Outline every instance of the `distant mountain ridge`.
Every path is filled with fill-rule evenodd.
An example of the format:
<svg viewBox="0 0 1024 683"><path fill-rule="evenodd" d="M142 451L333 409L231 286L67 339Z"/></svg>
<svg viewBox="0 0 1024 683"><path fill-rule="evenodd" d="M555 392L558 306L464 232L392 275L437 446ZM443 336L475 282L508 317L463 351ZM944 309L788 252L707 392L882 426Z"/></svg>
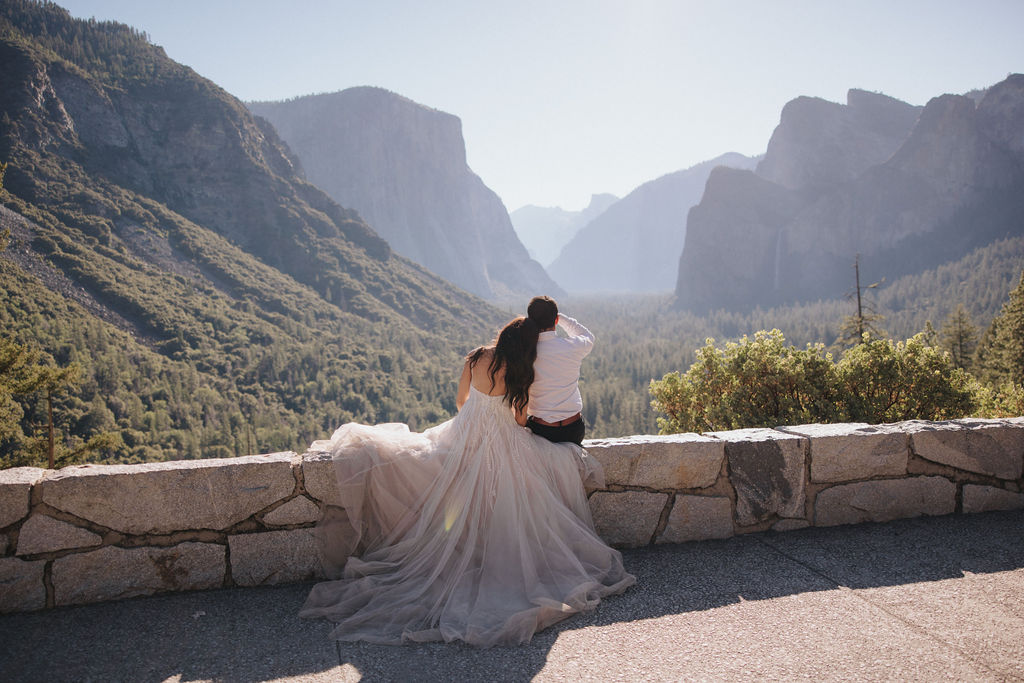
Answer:
<svg viewBox="0 0 1024 683"><path fill-rule="evenodd" d="M759 159L729 152L716 158L644 183L608 208L577 232L549 267L550 274L570 292L670 292L677 279L679 257L687 231L687 211L699 202L709 175L718 166L752 169Z"/></svg>
<svg viewBox="0 0 1024 683"><path fill-rule="evenodd" d="M587 207L579 211L570 211L557 207L544 207L528 205L511 212L510 217L517 234L530 253L532 257L546 267L558 256L565 244L569 242L580 229L603 212L618 200L613 194L593 194Z"/></svg>
<svg viewBox="0 0 1024 683"><path fill-rule="evenodd" d="M562 290L550 279L540 264L532 260L517 236L501 199L467 166L460 119L454 116L419 104L381 88L357 87L334 93L302 97L282 102L250 102L250 110L269 121L297 156L309 181L321 188L342 205L354 208L395 250L472 293L490 299L520 299L539 293L560 294Z"/></svg>
<svg viewBox="0 0 1024 683"><path fill-rule="evenodd" d="M852 264L858 252L868 281L905 275L940 265L997 239L1024 233L1024 151L1019 132L1024 128L1024 76L1016 74L988 89L984 96L941 95L920 109L882 95L851 89L846 106L802 97L787 104L763 160L754 171L717 170L710 175L702 201L690 211L685 246L680 259L675 306L698 313L718 308L740 310L839 296L852 287Z"/></svg>

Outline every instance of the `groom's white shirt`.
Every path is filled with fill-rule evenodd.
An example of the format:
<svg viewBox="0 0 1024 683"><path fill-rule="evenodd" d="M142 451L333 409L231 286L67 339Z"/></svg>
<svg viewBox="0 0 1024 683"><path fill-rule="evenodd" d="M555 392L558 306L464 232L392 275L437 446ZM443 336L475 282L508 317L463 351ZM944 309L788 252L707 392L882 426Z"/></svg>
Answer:
<svg viewBox="0 0 1024 683"><path fill-rule="evenodd" d="M540 333L534 369L535 377L529 391L528 414L548 422L554 422L574 416L582 410L582 400L578 384L581 364L584 357L590 353L594 344L594 336L587 328L571 317L559 314L558 323L569 337L559 337L554 330Z"/></svg>

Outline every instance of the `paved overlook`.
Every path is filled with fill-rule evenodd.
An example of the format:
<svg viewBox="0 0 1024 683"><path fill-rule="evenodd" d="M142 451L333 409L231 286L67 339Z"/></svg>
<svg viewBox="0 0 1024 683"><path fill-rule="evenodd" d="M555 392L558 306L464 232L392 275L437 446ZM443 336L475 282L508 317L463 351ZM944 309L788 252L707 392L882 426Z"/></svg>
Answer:
<svg viewBox="0 0 1024 683"><path fill-rule="evenodd" d="M720 540L653 546L624 551L628 571L636 574L639 583L623 595L608 599L596 609L540 633L526 646L478 650L453 643L393 647L327 641L328 622L299 620L296 614L311 584L182 593L0 617L0 669L5 680L262 681L511 680L901 680L1024 681L1024 511L913 518L886 523L751 534Z"/></svg>

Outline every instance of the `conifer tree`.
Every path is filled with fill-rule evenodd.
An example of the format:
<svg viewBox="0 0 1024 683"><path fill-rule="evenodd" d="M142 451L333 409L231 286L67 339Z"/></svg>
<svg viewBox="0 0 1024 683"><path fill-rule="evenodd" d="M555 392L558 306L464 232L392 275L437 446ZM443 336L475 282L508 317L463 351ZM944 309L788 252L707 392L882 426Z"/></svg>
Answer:
<svg viewBox="0 0 1024 683"><path fill-rule="evenodd" d="M940 333L940 342L943 349L950 352L955 366L959 368L970 370L978 342L978 331L964 305L960 303L957 307L947 318L943 324Z"/></svg>
<svg viewBox="0 0 1024 683"><path fill-rule="evenodd" d="M1004 306L1000 315L1000 323L997 333L997 341L1003 357L1003 364L1008 373L1007 379L1016 384L1024 384L1024 271L1016 288L1010 293L1009 300Z"/></svg>
<svg viewBox="0 0 1024 683"><path fill-rule="evenodd" d="M994 318L984 337L982 344L978 347L975 358L976 365L983 379L992 384L1004 383L1008 382L1019 385L1024 384L1024 270L1022 273L1018 285L1010 294L999 315Z"/></svg>

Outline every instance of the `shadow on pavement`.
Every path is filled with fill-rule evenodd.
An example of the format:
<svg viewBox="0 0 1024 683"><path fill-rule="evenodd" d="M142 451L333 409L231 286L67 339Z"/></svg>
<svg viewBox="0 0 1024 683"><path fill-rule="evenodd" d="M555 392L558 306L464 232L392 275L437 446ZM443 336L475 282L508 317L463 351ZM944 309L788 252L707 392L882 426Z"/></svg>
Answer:
<svg viewBox="0 0 1024 683"><path fill-rule="evenodd" d="M814 591L905 585L1024 568L1024 511L903 520L887 523L749 535L716 541L650 547L624 551L627 568L637 576L638 583L624 594L607 599L593 612L576 616L536 635L529 645L481 650L457 644L417 644L397 647L329 642L330 623L299 619L296 614L311 584L176 594L0 617L0 677L12 681L112 680L159 681L164 679L247 681L293 678L300 680L529 680L541 671L559 634L574 630L710 609L745 601L754 601ZM601 653L614 662L615 652Z"/></svg>

